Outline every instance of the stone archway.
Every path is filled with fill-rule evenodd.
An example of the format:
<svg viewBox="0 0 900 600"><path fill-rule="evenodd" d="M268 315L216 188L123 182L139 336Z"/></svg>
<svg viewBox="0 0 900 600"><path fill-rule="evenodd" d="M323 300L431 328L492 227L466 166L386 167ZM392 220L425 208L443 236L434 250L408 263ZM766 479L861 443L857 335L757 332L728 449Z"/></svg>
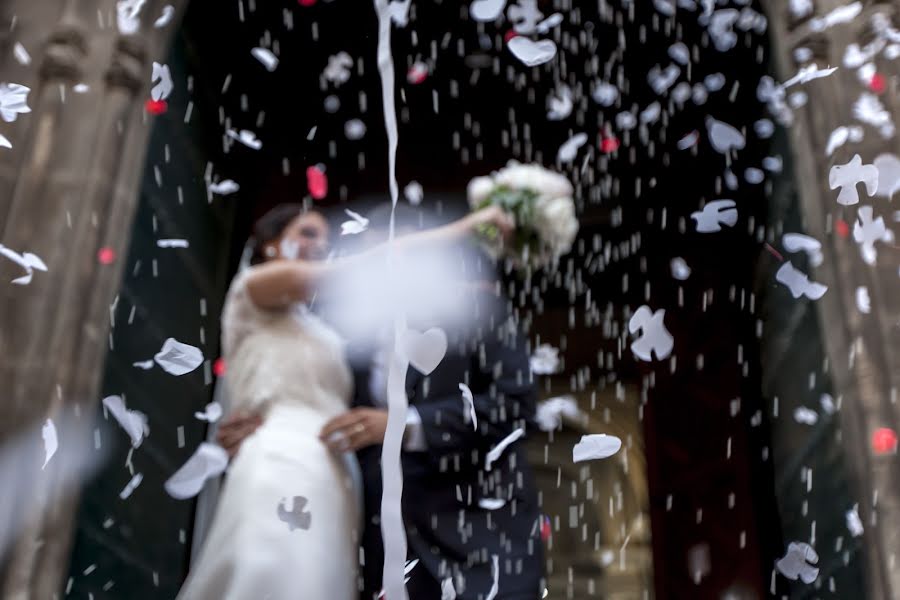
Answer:
<svg viewBox="0 0 900 600"><path fill-rule="evenodd" d="M0 298L0 374L5 392L0 438L7 442L16 433L68 409L93 414L108 343L109 309L119 288L124 261L103 265L95 258L100 247L119 257L127 250L149 129L142 105L149 94L151 62L165 52L173 27L154 28L154 20L167 4L173 8L175 24L186 4L185 0L149 0L144 4L138 30L129 36L117 28L117 3L113 0L68 0L50 3L12 0L0 4L3 29L2 79L31 87L29 104L34 111L3 130L13 147L0 153L0 228L4 245L16 251L36 253L49 268L47 277L36 277L30 286L3 286ZM67 568L76 496L55 494L67 462L62 458L42 472L40 462L19 464L24 497L52 500L24 532L9 556L0 593L6 599L54 598ZM14 59L13 41L23 44L34 66L26 68ZM0 278L10 280L22 274L6 260L0 267ZM86 84L87 89L75 94L76 84Z"/></svg>

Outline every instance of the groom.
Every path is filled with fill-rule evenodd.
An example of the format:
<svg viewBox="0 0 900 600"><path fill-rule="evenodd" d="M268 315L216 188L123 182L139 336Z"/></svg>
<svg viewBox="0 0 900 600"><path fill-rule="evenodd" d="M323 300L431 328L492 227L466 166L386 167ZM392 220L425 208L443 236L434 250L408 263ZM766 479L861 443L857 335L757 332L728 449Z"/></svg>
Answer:
<svg viewBox="0 0 900 600"><path fill-rule="evenodd" d="M543 590L543 551L537 494L522 441L514 441L495 457L490 451L520 428L530 428L535 414L536 391L531 380L525 340L513 322L505 302L493 293L493 280L493 267L486 258L476 258L465 266L468 273L478 273L480 281L467 281L472 313L481 313L481 319L467 327L447 327L448 351L436 369L427 377L410 366L406 388L409 404L402 456L404 482L402 507L410 558L420 561L410 570L407 586L410 600L468 599L529 600L540 598ZM362 549L363 600L371 600L380 594L384 554L379 521L382 491L380 457L387 421L385 389L388 342L373 350L350 344L355 383L354 408L325 425L321 437L337 451L356 450L363 476L365 515ZM412 208L398 206L395 225L397 233L418 228L419 216ZM373 235L386 230L389 205L368 214ZM228 430L242 427L240 420L222 425L228 443L234 442ZM410 326L423 331L441 323L410 322ZM459 384L466 383L472 394L472 404L464 399ZM252 424L239 430L248 436Z"/></svg>

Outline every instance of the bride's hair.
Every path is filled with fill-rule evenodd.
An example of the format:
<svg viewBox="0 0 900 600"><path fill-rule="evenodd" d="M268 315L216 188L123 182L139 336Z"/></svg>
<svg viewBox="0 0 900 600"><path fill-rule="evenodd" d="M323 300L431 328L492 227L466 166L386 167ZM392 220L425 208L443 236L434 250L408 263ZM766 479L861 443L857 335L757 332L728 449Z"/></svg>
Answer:
<svg viewBox="0 0 900 600"><path fill-rule="evenodd" d="M284 203L276 206L263 215L254 225L252 236L248 243L251 248L250 264L255 265L266 261L264 250L266 244L279 237L286 227L297 217L310 211L321 212L315 209L309 209L298 203Z"/></svg>

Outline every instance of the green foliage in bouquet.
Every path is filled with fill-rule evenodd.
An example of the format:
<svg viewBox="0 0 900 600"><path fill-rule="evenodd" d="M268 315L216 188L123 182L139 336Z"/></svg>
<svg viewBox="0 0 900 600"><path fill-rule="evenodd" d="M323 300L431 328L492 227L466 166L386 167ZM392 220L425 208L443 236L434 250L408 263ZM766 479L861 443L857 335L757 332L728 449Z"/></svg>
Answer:
<svg viewBox="0 0 900 600"><path fill-rule="evenodd" d="M535 192L529 189L513 189L506 186L498 186L475 208L479 210L492 205L499 205L507 212L514 216L516 225L514 236L510 244L512 252L518 259L524 256L527 248L527 256L535 257L539 251L540 238L533 226L535 206L538 196ZM480 225L477 231L486 241L493 245L498 245L500 233L495 225Z"/></svg>

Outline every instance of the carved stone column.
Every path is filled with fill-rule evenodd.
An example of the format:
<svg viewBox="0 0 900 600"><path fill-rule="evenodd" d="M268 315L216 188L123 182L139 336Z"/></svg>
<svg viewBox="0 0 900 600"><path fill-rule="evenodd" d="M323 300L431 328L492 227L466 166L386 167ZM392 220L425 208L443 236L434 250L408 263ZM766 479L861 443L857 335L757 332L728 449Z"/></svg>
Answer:
<svg viewBox="0 0 900 600"><path fill-rule="evenodd" d="M122 35L117 26L116 0L68 0L59 3L12 0L1 5L3 29L15 18L16 26L1 41L6 48L19 41L33 57L28 67L14 63L6 51L0 79L30 86L30 112L2 130L14 147L0 150L0 243L17 252L34 252L48 267L47 273L36 272L30 286L9 285L10 280L23 274L20 267L4 259L0 265L0 379L5 383L0 441L73 407L83 415L92 415L108 344L109 308L118 290L133 217L149 127L143 106L149 90L152 60L163 62L169 36L179 22L176 17L166 28L153 27L165 4L175 5L178 17L186 0L148 0L140 13L140 28L132 35ZM63 448L43 471L39 455L20 463L20 485L33 487L31 498L50 501L37 519L32 520L8 558L0 597L20 599L48 599L58 592L66 568L77 497L72 492L57 494L61 474L66 472L67 458ZM115 258L111 264L101 264L97 257L99 248L110 248ZM72 90L77 83L89 86L81 94Z"/></svg>
<svg viewBox="0 0 900 600"><path fill-rule="evenodd" d="M829 169L836 164L845 164L857 153L867 165L882 152L900 153L897 133L890 135L858 120L853 113L854 104L866 90L855 69L844 67L844 52L850 43L864 47L874 39L873 25L882 14L888 23L896 23L900 2L863 2L863 13L850 22L821 29L815 20L848 3L841 0L815 0L813 13L797 17L789 14L789 3L779 0L762 0L768 11L775 57L781 81L796 73L795 49L808 47L820 68L827 66L842 67L833 75L807 84L808 104L795 112L790 134L797 186L806 232L823 243L824 262L809 277L828 286L828 292L816 302L835 396L840 398L840 438L853 481L865 532L863 542L867 587L865 598L886 600L900 597L900 574L895 565L900 545L900 461L896 453L878 454L872 450L872 435L881 426L896 429L900 419L897 391L900 380L900 284L897 247L877 242L878 260L867 265L852 234L861 206L873 206L875 219L882 216L889 229L895 207L885 198L868 197L860 184L860 204L843 207L836 202L838 192L828 188ZM873 61L877 70L888 82L886 91L878 97L896 123L900 123L900 101L897 96L900 64L878 52ZM859 125L864 128L864 139L858 143L848 142L829 157L826 152L829 136L837 127ZM856 290L865 285L872 301L870 315L857 309ZM863 590L843 590L844 594Z"/></svg>

